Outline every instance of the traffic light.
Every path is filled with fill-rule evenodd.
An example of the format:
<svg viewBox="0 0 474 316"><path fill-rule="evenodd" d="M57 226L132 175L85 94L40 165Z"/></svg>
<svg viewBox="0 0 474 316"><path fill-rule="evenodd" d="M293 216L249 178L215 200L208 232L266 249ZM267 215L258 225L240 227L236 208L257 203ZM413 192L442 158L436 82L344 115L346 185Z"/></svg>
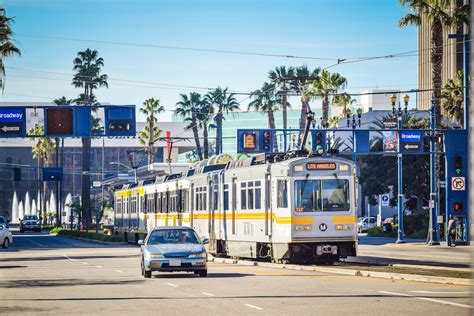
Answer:
<svg viewBox="0 0 474 316"><path fill-rule="evenodd" d="M265 151L270 150L270 143L271 133L267 131L268 132L264 132L264 149Z"/></svg>
<svg viewBox="0 0 474 316"><path fill-rule="evenodd" d="M460 175L462 172L462 156L458 155L456 155L454 161L454 170L456 174L456 175Z"/></svg>
<svg viewBox="0 0 474 316"><path fill-rule="evenodd" d="M454 202L454 206L453 207L454 211L459 212L463 211L463 202Z"/></svg>
<svg viewBox="0 0 474 316"><path fill-rule="evenodd" d="M13 181L21 181L21 168L18 167L14 167L13 170Z"/></svg>
<svg viewBox="0 0 474 316"><path fill-rule="evenodd" d="M322 156L324 153L324 147L323 133L321 132L317 132L316 136L316 140L315 144L316 154Z"/></svg>
<svg viewBox="0 0 474 316"><path fill-rule="evenodd" d="M73 108L46 108L46 135L73 135Z"/></svg>

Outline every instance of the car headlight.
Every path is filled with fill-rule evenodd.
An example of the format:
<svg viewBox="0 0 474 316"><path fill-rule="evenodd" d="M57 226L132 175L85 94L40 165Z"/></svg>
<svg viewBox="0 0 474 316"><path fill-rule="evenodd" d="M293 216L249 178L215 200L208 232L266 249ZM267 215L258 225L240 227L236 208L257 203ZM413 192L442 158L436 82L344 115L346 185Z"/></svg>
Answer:
<svg viewBox="0 0 474 316"><path fill-rule="evenodd" d="M204 252L190 254L188 257L191 258L202 258L206 257L207 253L206 255L206 251L202 251Z"/></svg>

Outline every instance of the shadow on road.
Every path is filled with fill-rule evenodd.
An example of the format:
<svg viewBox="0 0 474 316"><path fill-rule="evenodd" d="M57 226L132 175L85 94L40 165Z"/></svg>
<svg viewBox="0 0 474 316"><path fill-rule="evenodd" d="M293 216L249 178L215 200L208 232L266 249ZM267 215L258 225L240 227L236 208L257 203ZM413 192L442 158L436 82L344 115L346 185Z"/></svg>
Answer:
<svg viewBox="0 0 474 316"><path fill-rule="evenodd" d="M63 256L52 256L51 257L47 257L25 258L24 257L18 258L14 258L16 257L10 258L0 259L0 262L11 262L20 261L18 262L27 261L40 261L61 260L69 260ZM85 256L69 256L69 258L78 260L87 259L101 259L118 258L122 259L125 258L132 258L139 257L138 253L137 255L115 255Z"/></svg>
<svg viewBox="0 0 474 316"><path fill-rule="evenodd" d="M121 285L136 284L143 283L145 280L102 280L95 280L73 279L55 279L51 280L23 280L1 281L0 284L0 288L21 288L44 287L53 287L74 286L78 286L111 285Z"/></svg>
<svg viewBox="0 0 474 316"><path fill-rule="evenodd" d="M240 277L255 276L255 274L235 273L209 273L206 278L233 278ZM199 278L199 276L198 275L194 275L190 273L186 274L173 274L169 273L167 274L159 274L153 275L154 278L163 279L169 279L186 278L195 277Z"/></svg>

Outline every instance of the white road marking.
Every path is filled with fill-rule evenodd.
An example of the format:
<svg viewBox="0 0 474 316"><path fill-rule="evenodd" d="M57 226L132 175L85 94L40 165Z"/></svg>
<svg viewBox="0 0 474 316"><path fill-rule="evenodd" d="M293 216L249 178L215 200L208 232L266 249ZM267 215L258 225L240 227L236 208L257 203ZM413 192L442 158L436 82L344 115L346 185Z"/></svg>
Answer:
<svg viewBox="0 0 474 316"><path fill-rule="evenodd" d="M474 307L473 307L469 305L461 304L447 301L430 298L424 297L419 297L407 294L391 292L387 291L377 291L380 293L388 294L393 295L406 297L410 297L416 299L428 301L432 302L436 302L442 304L455 306L459 307L470 308L474 308Z"/></svg>
<svg viewBox="0 0 474 316"><path fill-rule="evenodd" d="M49 247L41 243L35 241L31 239L27 239L32 242L33 242L33 243L41 246L42 247L48 248Z"/></svg>
<svg viewBox="0 0 474 316"><path fill-rule="evenodd" d="M116 272L121 273L125 273L123 271L117 270L113 270Z"/></svg>
<svg viewBox="0 0 474 316"><path fill-rule="evenodd" d="M73 259L64 254L62 255L69 260L74 262L79 261L77 259Z"/></svg>
<svg viewBox="0 0 474 316"><path fill-rule="evenodd" d="M101 266L94 266L97 268L104 268Z"/></svg>
<svg viewBox="0 0 474 316"><path fill-rule="evenodd" d="M216 296L214 294L205 292L201 292L201 294L209 296Z"/></svg>
<svg viewBox="0 0 474 316"><path fill-rule="evenodd" d="M90 263L84 262L81 263L87 265Z"/></svg>
<svg viewBox="0 0 474 316"><path fill-rule="evenodd" d="M263 308L249 304L243 304L246 306L250 308L257 309L258 310L262 310Z"/></svg>
<svg viewBox="0 0 474 316"><path fill-rule="evenodd" d="M414 293L431 294L469 294L472 292L468 291L460 292L440 291L410 291Z"/></svg>
<svg viewBox="0 0 474 316"><path fill-rule="evenodd" d="M173 287L177 287L179 286L171 283L165 283L169 286Z"/></svg>

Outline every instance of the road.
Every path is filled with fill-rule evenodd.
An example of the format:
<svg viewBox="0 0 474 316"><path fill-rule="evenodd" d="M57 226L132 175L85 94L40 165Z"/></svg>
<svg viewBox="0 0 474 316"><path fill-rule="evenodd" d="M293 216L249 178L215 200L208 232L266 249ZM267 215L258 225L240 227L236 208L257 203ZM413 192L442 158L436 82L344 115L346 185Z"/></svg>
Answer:
<svg viewBox="0 0 474 316"><path fill-rule="evenodd" d="M268 315L371 315L375 314L412 315L466 315L474 310L469 301L470 287L461 286L388 280L303 271L293 271L264 267L232 265L209 263L209 277L201 278L188 273L158 274L151 279L145 279L140 275L139 260L139 249L134 246L107 246L88 243L62 237L50 236L44 233L15 233L14 243L9 250L0 250L0 294L1 304L0 313L13 314L128 314L132 313L178 315L247 315L251 314Z"/></svg>

